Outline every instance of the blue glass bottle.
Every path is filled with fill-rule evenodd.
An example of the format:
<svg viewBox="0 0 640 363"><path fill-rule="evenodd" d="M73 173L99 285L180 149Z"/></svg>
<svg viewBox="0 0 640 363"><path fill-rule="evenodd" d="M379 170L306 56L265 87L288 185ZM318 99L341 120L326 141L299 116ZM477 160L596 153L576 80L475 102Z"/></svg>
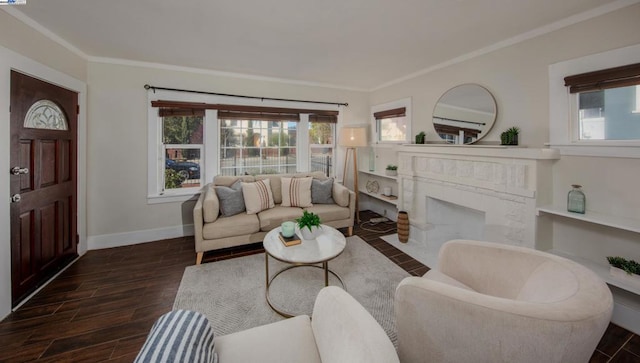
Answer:
<svg viewBox="0 0 640 363"><path fill-rule="evenodd" d="M586 207L586 198L584 194L581 189L581 185L574 184L568 194L567 205L567 211L571 212L584 214Z"/></svg>

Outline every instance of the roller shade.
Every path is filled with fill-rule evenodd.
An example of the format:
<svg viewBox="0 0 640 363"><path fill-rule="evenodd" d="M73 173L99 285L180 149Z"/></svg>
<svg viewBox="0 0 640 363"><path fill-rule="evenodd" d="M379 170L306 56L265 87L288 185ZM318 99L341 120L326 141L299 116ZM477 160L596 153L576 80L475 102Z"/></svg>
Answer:
<svg viewBox="0 0 640 363"><path fill-rule="evenodd" d="M373 114L376 120L379 119L391 118L402 117L406 116L406 107L401 107L403 108L399 108L388 110L377 112Z"/></svg>
<svg viewBox="0 0 640 363"><path fill-rule="evenodd" d="M565 85L570 88L570 93L586 92L614 88L630 86L636 85L640 85L640 63L628 65L575 75L564 77Z"/></svg>

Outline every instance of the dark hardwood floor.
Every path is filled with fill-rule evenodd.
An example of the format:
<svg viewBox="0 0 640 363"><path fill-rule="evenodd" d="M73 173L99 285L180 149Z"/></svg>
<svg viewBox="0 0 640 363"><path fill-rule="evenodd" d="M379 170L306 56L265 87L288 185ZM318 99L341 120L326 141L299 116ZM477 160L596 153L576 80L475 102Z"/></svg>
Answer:
<svg viewBox="0 0 640 363"><path fill-rule="evenodd" d="M195 261L192 237L185 237L136 245L88 252L23 306L0 323L0 362L20 362L29 361L50 362L130 362L134 359L154 321L164 313L170 311L185 267L193 265ZM591 362L640 362L640 337L611 323L592 358ZM378 237L392 233L393 224L379 224L366 229L356 226L355 233L375 248L411 274L419 276L427 272L428 268ZM206 254L204 261L209 262L263 252L261 243ZM364 222L377 214L366 211L360 214Z"/></svg>

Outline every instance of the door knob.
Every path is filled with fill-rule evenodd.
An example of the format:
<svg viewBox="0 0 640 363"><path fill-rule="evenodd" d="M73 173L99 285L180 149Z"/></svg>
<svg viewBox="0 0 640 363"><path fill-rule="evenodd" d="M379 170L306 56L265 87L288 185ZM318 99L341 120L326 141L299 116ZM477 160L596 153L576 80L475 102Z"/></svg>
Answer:
<svg viewBox="0 0 640 363"><path fill-rule="evenodd" d="M16 203L21 201L21 195L19 194L14 194L11 198L11 202Z"/></svg>
<svg viewBox="0 0 640 363"><path fill-rule="evenodd" d="M27 174L29 173L29 169L27 168L21 168L17 166L16 166L12 168L11 167L10 171L12 175L16 175Z"/></svg>

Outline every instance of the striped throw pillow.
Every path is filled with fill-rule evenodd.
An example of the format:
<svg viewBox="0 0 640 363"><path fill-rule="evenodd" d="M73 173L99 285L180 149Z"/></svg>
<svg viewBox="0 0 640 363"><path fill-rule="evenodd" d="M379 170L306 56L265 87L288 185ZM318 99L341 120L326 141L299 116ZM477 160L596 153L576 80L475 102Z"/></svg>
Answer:
<svg viewBox="0 0 640 363"><path fill-rule="evenodd" d="M153 326L141 350L136 358L134 363L169 362L203 362L212 363L217 361L214 349L214 333L206 317L202 314L197 312L184 310L176 310L162 315Z"/></svg>
<svg viewBox="0 0 640 363"><path fill-rule="evenodd" d="M312 177L298 178L293 178L281 177L282 191L282 207L312 207L311 188L313 179Z"/></svg>
<svg viewBox="0 0 640 363"><path fill-rule="evenodd" d="M242 190L247 214L255 214L266 209L273 208L275 205L269 179L265 179L250 183L242 182Z"/></svg>

